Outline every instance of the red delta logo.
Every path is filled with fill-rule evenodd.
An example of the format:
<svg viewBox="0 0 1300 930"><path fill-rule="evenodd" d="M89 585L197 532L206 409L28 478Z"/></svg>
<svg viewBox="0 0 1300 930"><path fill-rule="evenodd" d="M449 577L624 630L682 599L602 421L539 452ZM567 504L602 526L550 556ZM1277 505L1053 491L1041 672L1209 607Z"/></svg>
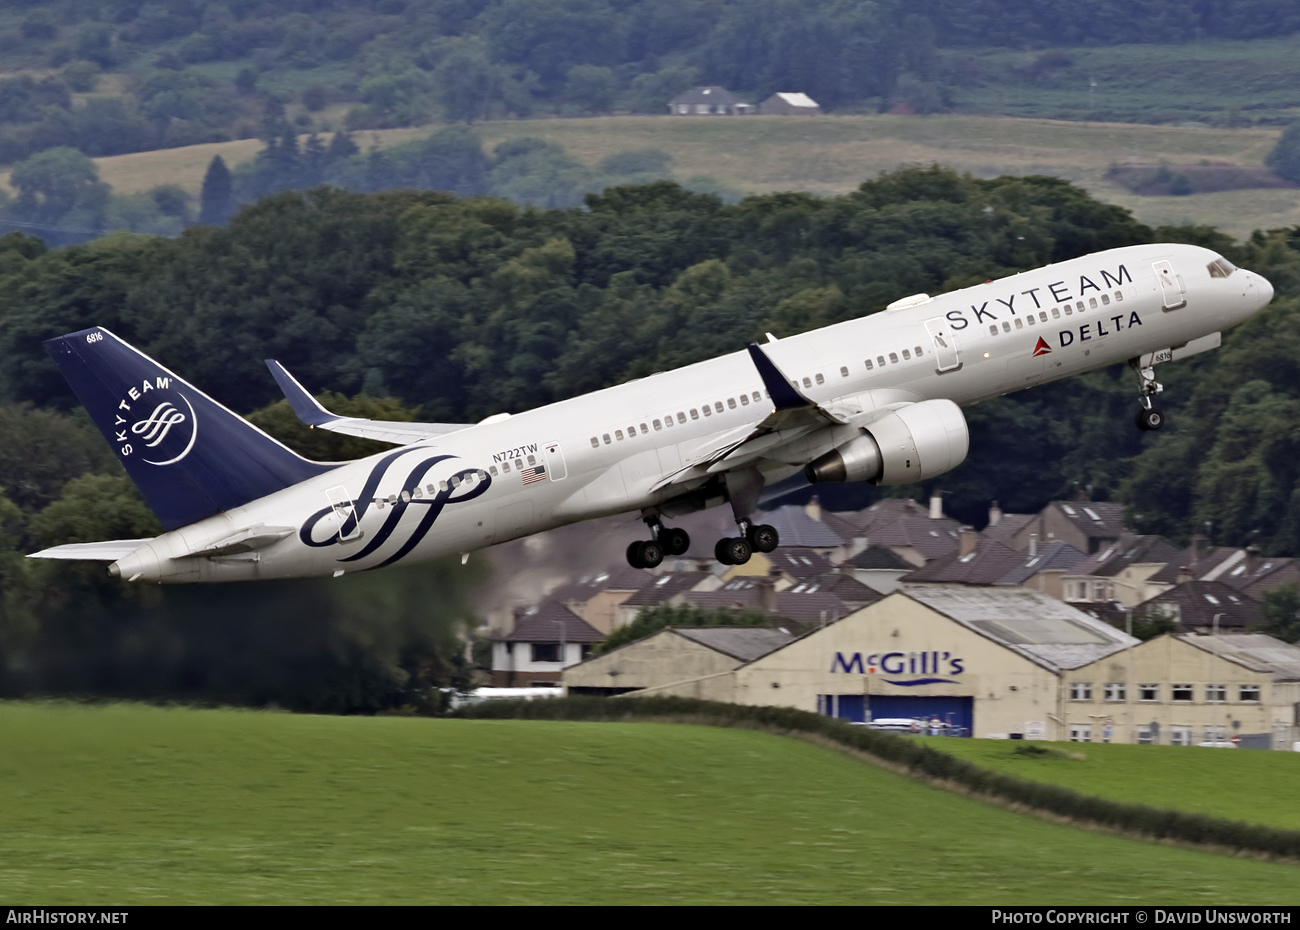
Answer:
<svg viewBox="0 0 1300 930"><path fill-rule="evenodd" d="M1036 345L1033 351L1033 356L1038 357L1052 352L1050 347L1041 336L1039 337Z"/></svg>

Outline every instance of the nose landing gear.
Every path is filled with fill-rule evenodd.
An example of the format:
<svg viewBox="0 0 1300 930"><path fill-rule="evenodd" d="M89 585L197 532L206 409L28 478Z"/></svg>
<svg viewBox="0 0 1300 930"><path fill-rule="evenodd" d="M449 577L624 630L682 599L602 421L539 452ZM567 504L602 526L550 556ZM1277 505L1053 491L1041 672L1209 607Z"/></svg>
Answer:
<svg viewBox="0 0 1300 930"><path fill-rule="evenodd" d="M1162 410L1154 407L1143 407L1138 410L1135 421L1138 428L1144 431L1156 431L1162 428L1165 418Z"/></svg>
<svg viewBox="0 0 1300 930"><path fill-rule="evenodd" d="M1142 367L1139 359L1131 359L1129 363L1139 380L1139 407L1135 420L1138 429L1145 431L1157 431L1165 424L1165 416L1162 410L1154 405L1153 398L1163 391L1163 386L1155 380L1153 367Z"/></svg>

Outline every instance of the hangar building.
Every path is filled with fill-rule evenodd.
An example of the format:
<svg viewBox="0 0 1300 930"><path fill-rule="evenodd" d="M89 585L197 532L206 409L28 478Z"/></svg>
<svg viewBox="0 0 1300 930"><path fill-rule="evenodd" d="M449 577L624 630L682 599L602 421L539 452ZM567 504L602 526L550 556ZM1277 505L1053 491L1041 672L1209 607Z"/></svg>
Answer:
<svg viewBox="0 0 1300 930"><path fill-rule="evenodd" d="M698 678L733 670L791 642L796 637L783 629L740 627L707 627L703 628L667 628L635 642L612 650L566 670L563 681L568 694L611 696L639 690L669 681Z"/></svg>
<svg viewBox="0 0 1300 930"><path fill-rule="evenodd" d="M1039 738L1069 738L1064 721L1062 676L1137 644L1137 640L1051 597L1023 588L985 588L951 585L911 585L861 610L736 667L647 685L631 695L671 694L737 703L788 706L826 713L856 721L886 717L936 717L958 731L981 736L1016 733ZM565 671L565 685L579 681L590 661ZM659 666L672 678L672 666L661 659Z"/></svg>
<svg viewBox="0 0 1300 930"><path fill-rule="evenodd" d="M1262 634L1164 635L1143 643L1057 599L1029 589L941 584L910 584L867 607L797 638L773 630L667 630L567 669L562 680L573 693L683 696L747 704L789 706L861 722L883 718L937 718L954 733L984 737L1175 745L1232 744L1250 748L1293 748L1300 739L1300 648Z"/></svg>

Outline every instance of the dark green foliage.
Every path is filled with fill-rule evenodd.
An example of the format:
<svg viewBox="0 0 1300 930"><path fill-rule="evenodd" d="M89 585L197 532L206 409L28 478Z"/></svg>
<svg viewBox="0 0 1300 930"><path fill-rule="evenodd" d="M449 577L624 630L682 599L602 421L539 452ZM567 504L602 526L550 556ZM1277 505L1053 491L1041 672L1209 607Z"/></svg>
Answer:
<svg viewBox="0 0 1300 930"><path fill-rule="evenodd" d="M1283 133L1277 144L1266 157L1265 164L1279 176L1291 181L1300 183L1300 120L1290 124Z"/></svg>
<svg viewBox="0 0 1300 930"><path fill-rule="evenodd" d="M139 588L108 578L101 563L30 562L20 555L40 546L114 538L151 537L161 529L126 476L89 474L68 482L61 494L31 518L0 494L0 695L52 693L277 705L306 712L352 714L408 705L435 712L443 702L438 688L470 686L463 650L464 630L474 623L466 598L482 580L484 565L451 559L376 575L364 574L343 578L195 587Z"/></svg>
<svg viewBox="0 0 1300 930"><path fill-rule="evenodd" d="M1264 632L1290 643L1300 642L1300 585L1290 582L1262 595L1262 610L1267 620Z"/></svg>
<svg viewBox="0 0 1300 930"><path fill-rule="evenodd" d="M248 415L247 419L304 457L317 461L345 461L364 457L391 448L388 444L343 435L324 430L309 428L294 414L287 401L283 399ZM315 398L330 411L342 416L408 422L415 420L420 411L405 409L397 399L369 397L363 394L350 398L327 390Z"/></svg>
<svg viewBox="0 0 1300 930"><path fill-rule="evenodd" d="M142 591L107 580L100 565L88 569L57 564L45 567L42 596L29 632L5 653L6 666L0 673L0 693L90 694L128 698L198 700L261 706L270 704L313 713L365 713L412 704L432 712L441 706L440 687L468 688L469 670L463 655L463 628L472 618L464 598L482 576L479 568L452 558L425 565L341 578L172 587Z"/></svg>
<svg viewBox="0 0 1300 930"><path fill-rule="evenodd" d="M463 707L453 715L474 719L514 719L608 721L660 720L718 726L751 727L828 741L900 766L912 774L949 783L959 788L1054 815L1152 839L1211 846L1287 859L1300 859L1300 832L1231 821L1207 815L1164 810L1082 795L1070 789L993 772L900 735L854 726L838 719L789 708L727 704L676 697L568 697L541 701L490 701Z"/></svg>
<svg viewBox="0 0 1300 930"><path fill-rule="evenodd" d="M1143 642L1161 635L1172 634L1178 631L1178 622L1170 613L1161 610L1157 604L1146 610L1135 610L1132 620L1132 635Z"/></svg>
<svg viewBox="0 0 1300 930"><path fill-rule="evenodd" d="M109 230L122 229L159 234L176 234L190 222L189 195L175 185L163 185L144 194L115 197L107 184L100 182L95 162L75 148L60 146L41 151L13 167L10 183L18 190L18 196L8 203L0 199L0 219L16 220L28 225L52 245L83 242Z"/></svg>
<svg viewBox="0 0 1300 930"><path fill-rule="evenodd" d="M205 174L201 191L199 223L206 225L220 225L229 219L235 208L231 175L222 156L216 155L212 160Z"/></svg>
<svg viewBox="0 0 1300 930"><path fill-rule="evenodd" d="M97 475L91 474L72 479L63 489L60 497L49 504L29 521L28 532L32 540L42 546L55 546L68 543L108 539L150 538L161 534L162 528L125 474Z"/></svg>
<svg viewBox="0 0 1300 930"><path fill-rule="evenodd" d="M85 474L120 475L121 470L102 437L81 413L71 416L33 407L28 404L0 406L0 434L6 438L0 445L0 492L25 512L32 513L48 505L60 495L68 482Z"/></svg>
<svg viewBox="0 0 1300 930"><path fill-rule="evenodd" d="M36 221L57 219L78 206L90 207L95 198L102 196L102 188L98 187L98 171L92 160L71 147L53 148L36 155L15 167L10 177L10 184L19 191L15 206L21 216Z"/></svg>
<svg viewBox="0 0 1300 930"><path fill-rule="evenodd" d="M1300 292L1300 253L1292 231L1280 230L1268 235L1258 234L1243 247L1224 250L1231 260L1262 274L1273 283L1279 296L1263 313L1225 334L1224 346L1216 353L1170 369L1183 381L1184 410L1133 463L1132 474L1121 493L1131 504L1136 524L1145 531L1181 537L1208 530L1215 544L1256 545L1267 554L1289 554L1300 550L1299 438L1295 426L1300 398L1300 342L1295 334Z"/></svg>
<svg viewBox="0 0 1300 930"><path fill-rule="evenodd" d="M778 626L783 621L762 610L707 610L686 605L678 606L663 605L640 612L632 623L618 628L593 650L594 654L606 652L643 638L668 627L761 627Z"/></svg>

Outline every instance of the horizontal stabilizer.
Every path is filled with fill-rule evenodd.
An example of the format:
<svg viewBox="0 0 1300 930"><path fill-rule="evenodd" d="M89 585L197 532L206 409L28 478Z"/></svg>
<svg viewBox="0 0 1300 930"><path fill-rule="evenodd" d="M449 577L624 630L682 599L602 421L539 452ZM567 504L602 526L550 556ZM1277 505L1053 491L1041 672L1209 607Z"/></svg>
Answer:
<svg viewBox="0 0 1300 930"><path fill-rule="evenodd" d="M339 416L327 410L276 360L266 360L267 365L294 412L302 422L309 426L351 436L402 445L464 429L473 424L423 423L400 421L385 421Z"/></svg>
<svg viewBox="0 0 1300 930"><path fill-rule="evenodd" d="M293 533L294 527L280 527L258 524L219 540L203 548L190 552L187 556L205 556L228 555L254 551L268 547Z"/></svg>
<svg viewBox="0 0 1300 930"><path fill-rule="evenodd" d="M49 548L30 554L28 558L67 560L116 561L128 555L145 544L151 542L152 538L113 540L85 543L68 544Z"/></svg>

